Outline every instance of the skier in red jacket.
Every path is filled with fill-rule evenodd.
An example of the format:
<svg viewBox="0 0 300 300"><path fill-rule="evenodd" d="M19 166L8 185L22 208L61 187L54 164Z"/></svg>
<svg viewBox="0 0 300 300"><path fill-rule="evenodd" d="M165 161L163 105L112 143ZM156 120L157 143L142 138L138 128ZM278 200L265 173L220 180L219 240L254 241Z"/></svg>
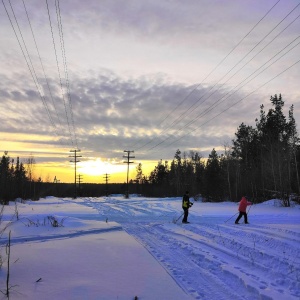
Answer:
<svg viewBox="0 0 300 300"><path fill-rule="evenodd" d="M245 224L249 224L247 219L247 215L246 210L248 205L252 205L252 203L246 200L248 199L244 196L243 196L239 204L239 209L238 207L239 212L239 216L237 218L235 222L235 224L238 224L239 220L244 216L244 220Z"/></svg>

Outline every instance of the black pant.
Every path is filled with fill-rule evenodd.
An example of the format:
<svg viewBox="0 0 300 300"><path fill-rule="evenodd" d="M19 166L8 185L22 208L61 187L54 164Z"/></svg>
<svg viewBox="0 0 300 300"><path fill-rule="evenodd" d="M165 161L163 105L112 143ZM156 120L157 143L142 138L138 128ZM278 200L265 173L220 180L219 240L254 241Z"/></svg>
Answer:
<svg viewBox="0 0 300 300"><path fill-rule="evenodd" d="M187 208L183 208L184 212L184 216L182 222L187 222L188 215L189 213L189 209Z"/></svg>
<svg viewBox="0 0 300 300"><path fill-rule="evenodd" d="M243 215L244 217L244 222L247 223L248 223L247 217L247 213L245 212L239 212L239 215L236 220L235 223L238 223L239 221L242 217Z"/></svg>

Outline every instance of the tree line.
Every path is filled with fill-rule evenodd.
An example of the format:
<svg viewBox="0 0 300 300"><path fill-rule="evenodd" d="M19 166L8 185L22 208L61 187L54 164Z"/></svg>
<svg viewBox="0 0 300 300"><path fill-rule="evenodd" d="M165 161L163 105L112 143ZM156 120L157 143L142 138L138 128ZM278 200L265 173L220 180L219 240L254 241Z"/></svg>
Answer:
<svg viewBox="0 0 300 300"><path fill-rule="evenodd" d="M9 156L7 151L5 151L1 159L0 164L0 204L7 204L9 200L12 200L18 198L27 199L33 195L33 191L35 186L32 176L32 171L34 163L34 158L30 157L27 161L26 168L24 163L20 161L19 157L17 157L16 161ZM37 181L37 183L41 181L40 177Z"/></svg>
<svg viewBox="0 0 300 300"><path fill-rule="evenodd" d="M264 200L271 197L277 197L283 200L288 207L291 195L300 194L299 170L300 150L293 105L289 109L287 118L283 112L284 102L281 95L275 95L270 98L272 106L266 113L263 105L260 106L260 116L255 121L255 127L242 123L238 128L231 145L224 145L224 150L221 155L213 148L207 159L203 158L200 153L192 151L188 153L177 150L172 161L159 161L148 178L142 175L142 164L137 167L136 183L144 185L152 185L152 195L182 195L185 190L189 190L192 195L201 194L207 201L220 201L229 200L238 201L242 195L247 195L257 201Z"/></svg>
<svg viewBox="0 0 300 300"><path fill-rule="evenodd" d="M108 195L109 193L122 194L126 191L126 183L119 183L109 184L109 188L106 184L77 183L76 192L74 183L60 183L57 181L49 182L49 180L43 181L41 177L36 178L33 176L34 170L35 159L31 156L23 162L21 162L18 156L16 160L9 156L7 151L5 151L0 162L0 205L7 205L11 201L19 200L20 201L31 199L32 200L38 200L43 197L52 196L65 198L66 197L74 198L75 194L80 197L82 196L87 197L99 197Z"/></svg>

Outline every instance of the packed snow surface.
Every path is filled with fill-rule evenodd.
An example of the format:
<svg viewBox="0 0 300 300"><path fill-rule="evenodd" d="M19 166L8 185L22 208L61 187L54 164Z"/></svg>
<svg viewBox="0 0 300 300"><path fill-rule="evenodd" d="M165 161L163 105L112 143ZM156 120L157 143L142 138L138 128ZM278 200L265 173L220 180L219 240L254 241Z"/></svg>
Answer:
<svg viewBox="0 0 300 300"><path fill-rule="evenodd" d="M234 224L237 213L237 203L228 202L218 203L209 203L195 202L190 211L189 219L190 224L181 224L181 198L148 198L132 196L128 199L117 195L112 197L65 199L50 197L38 201L12 202L4 208L0 225L1 234L0 289L0 299L8 299L5 295L9 286L9 299L104 300L124 299L163 300L208 299L212 300L243 299L281 299L300 299L300 206L282 207L276 199L248 207L250 224L243 224L243 218L238 226ZM8 238L10 232L11 238L9 268L9 281L7 284L8 258Z"/></svg>

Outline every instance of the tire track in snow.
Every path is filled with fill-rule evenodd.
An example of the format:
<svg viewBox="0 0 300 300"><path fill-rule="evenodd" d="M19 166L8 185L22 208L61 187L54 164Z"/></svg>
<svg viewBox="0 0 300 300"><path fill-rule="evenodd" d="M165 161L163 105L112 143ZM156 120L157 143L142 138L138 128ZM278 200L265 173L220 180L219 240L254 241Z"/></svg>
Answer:
<svg viewBox="0 0 300 300"><path fill-rule="evenodd" d="M300 255L299 251L300 241L300 235L295 232L288 230L279 229L275 227L264 227L256 225L246 226L242 228L242 231L234 226L224 225L219 228L221 229L224 228L227 237L233 236L238 237L242 236L244 241L246 241L249 247L255 250L261 249L262 253L266 251L267 254L272 254L272 256L281 257L286 260L289 257L294 257L299 265L300 263ZM278 249L285 249L284 253L280 253Z"/></svg>
<svg viewBox="0 0 300 300"><path fill-rule="evenodd" d="M293 260L290 259L295 250L299 249L298 245L299 230L272 230L273 226L269 224L258 226L231 225L216 222L219 220L203 217L198 223L183 225L176 225L171 223L171 217L176 211L170 208L170 213L166 213L165 207L160 211L159 205L153 201L142 203L136 201L110 200L98 202L91 201L89 205L98 210L99 214L107 214L109 219L120 223L127 232L134 237L154 256L181 287L195 299L212 300L242 299L247 300L258 299L262 300L279 299L299 300L299 280L300 276L299 255ZM281 251L283 247L287 247L289 251L281 257L276 251L277 246ZM283 275L279 272L283 270L282 266L286 267ZM289 294L284 293L288 284ZM285 235L287 240L282 240ZM155 214L153 208L157 209Z"/></svg>
<svg viewBox="0 0 300 300"><path fill-rule="evenodd" d="M231 248L231 252L235 247L237 254L240 246L252 252L258 252L261 254L279 257L278 249L286 248L285 253L282 253L282 258L285 259L289 256L297 258L297 254L299 254L300 239L283 238L281 234L277 234L274 229L269 231L265 230L257 230L257 228L252 226L238 227L234 225L223 225L201 224L201 226L197 225L191 227L191 231L207 237L221 244L227 244L227 248Z"/></svg>
<svg viewBox="0 0 300 300"><path fill-rule="evenodd" d="M240 283L240 279L234 274L229 272L222 267L226 264L225 260L219 260L217 256L211 254L209 250L203 248L203 244L196 241L191 241L188 237L168 231L159 225L149 225L140 223L132 225L127 224L123 227L128 233L132 235L145 246L148 250L165 268L175 280L185 291L196 299L216 299L220 300L235 299L254 299L255 293L249 291ZM226 282L224 282L224 276L219 277L219 272L226 272Z"/></svg>
<svg viewBox="0 0 300 300"><path fill-rule="evenodd" d="M294 283L299 282L300 274L300 264L299 241L295 240L295 243L291 245L286 245L285 241L279 238L274 240L270 239L267 235L257 234L254 227L250 232L251 227L246 226L242 228L233 225L231 230L226 227L226 231L221 231L223 225L201 224L201 226L195 224L189 228L192 232L204 237L222 247L226 253L231 253L232 260L247 262L254 270L253 275L248 267L243 268L248 269L247 274L248 278L253 278L260 283L262 289L271 289L278 292L278 298L282 298L280 285L284 283L289 285L291 295L295 295L297 300L300 295L294 293ZM285 247L285 253L278 253ZM274 236L274 231L271 235ZM235 266L238 268L238 264ZM260 274L259 276L254 274Z"/></svg>
<svg viewBox="0 0 300 300"><path fill-rule="evenodd" d="M300 233L298 232L292 231L288 229L278 228L275 226L270 226L252 225L253 224L249 225L243 226L243 230L244 232L248 231L253 233L255 229L255 233L259 234L259 233L263 236L268 236L277 240L280 241L284 240L286 242L284 243L290 242L293 244L296 242L300 242ZM232 228L232 226L230 225L223 225L219 227L229 228L228 229ZM234 227L236 227L235 224Z"/></svg>
<svg viewBox="0 0 300 300"><path fill-rule="evenodd" d="M137 224L125 224L124 229L144 245L149 252L162 264L169 273L182 288L196 299L250 299L273 299L268 294L267 290L272 288L272 296L276 295L276 299L282 298L280 287L277 287L277 279L273 281L272 273L270 275L270 265L261 265L253 260L253 256L237 255L230 247L214 241L219 238L219 233L215 229L214 238L212 232L208 238L193 231L195 226L185 225L184 229L180 226L139 223ZM298 297L291 296L291 299L298 299ZM254 288L259 285L261 289ZM270 261L277 258L271 257ZM182 274L190 274L187 276Z"/></svg>
<svg viewBox="0 0 300 300"><path fill-rule="evenodd" d="M27 236L15 238L12 238L11 243L12 245L16 244L34 242L42 242L52 240L67 239L80 236L92 234L98 234L111 232L118 231L123 231L123 228L120 226L113 226L115 227L96 229L82 230L74 232L63 233L63 234L56 233L53 235L49 235L45 237L43 236ZM1 245L4 245L8 242L5 242Z"/></svg>

